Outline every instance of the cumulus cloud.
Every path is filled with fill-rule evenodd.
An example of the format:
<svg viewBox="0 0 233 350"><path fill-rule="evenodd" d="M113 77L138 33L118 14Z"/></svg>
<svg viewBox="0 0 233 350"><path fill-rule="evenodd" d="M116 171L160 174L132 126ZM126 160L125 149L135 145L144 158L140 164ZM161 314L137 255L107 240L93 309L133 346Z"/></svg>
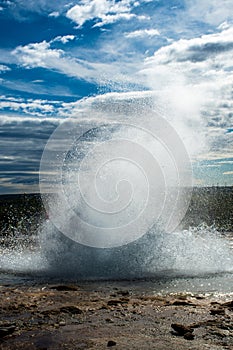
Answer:
<svg viewBox="0 0 233 350"><path fill-rule="evenodd" d="M66 16L74 22L80 27L87 21L96 19L98 21L97 26L101 26L106 24L113 23L119 20L128 20L133 17L136 17L136 15L131 13L131 6L133 2L129 0L123 0L119 1L111 0L84 0L80 2L82 3L76 5L72 7L67 11Z"/></svg>
<svg viewBox="0 0 233 350"><path fill-rule="evenodd" d="M96 23L93 27L102 27L104 25L111 24L120 20L129 20L136 16L135 14L127 13L118 13L120 14L110 15L103 15L101 19L101 22Z"/></svg>
<svg viewBox="0 0 233 350"><path fill-rule="evenodd" d="M146 60L149 64L151 61L155 60L159 63L166 64L176 61L177 62L182 62L189 61L195 63L202 62L212 57L216 57L222 54L227 54L228 52L233 50L233 26L225 30L212 34L204 35L200 37L187 40L181 39L175 42L168 46L162 48L155 52L154 56Z"/></svg>
<svg viewBox="0 0 233 350"><path fill-rule="evenodd" d="M58 60L62 56L64 52L62 50L56 49L51 49L50 47L50 43L43 40L45 41L43 41L39 43L31 43L27 45L23 46L19 46L11 53L14 55L19 58L19 62L21 62L23 66L30 68L38 67L42 67L46 68L50 66L54 61Z"/></svg>
<svg viewBox="0 0 233 350"><path fill-rule="evenodd" d="M126 33L125 32L125 37L128 38L143 38L149 36L147 37L159 36L160 34L159 30L155 29L144 29L140 30L137 30L132 32Z"/></svg>
<svg viewBox="0 0 233 350"><path fill-rule="evenodd" d="M54 115L58 107L61 103L57 101L53 101L37 99L28 99L0 96L0 109L4 111L4 110L21 113L33 116L29 120L34 117L47 116ZM15 117L11 116L7 117L1 114L0 123L4 123L8 120L9 121L15 120ZM21 120L26 120L26 117L17 117Z"/></svg>
<svg viewBox="0 0 233 350"><path fill-rule="evenodd" d="M57 36L56 38L51 41L52 42L59 41L63 43L64 44L68 43L68 42L73 40L75 39L75 35L66 35L64 36Z"/></svg>

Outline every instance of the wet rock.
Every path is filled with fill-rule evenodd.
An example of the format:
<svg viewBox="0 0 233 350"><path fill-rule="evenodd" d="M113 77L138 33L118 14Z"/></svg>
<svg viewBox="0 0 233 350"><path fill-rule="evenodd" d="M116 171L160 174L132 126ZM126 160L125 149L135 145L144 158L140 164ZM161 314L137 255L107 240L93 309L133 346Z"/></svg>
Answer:
<svg viewBox="0 0 233 350"><path fill-rule="evenodd" d="M108 347L116 346L116 342L112 340L109 340L107 344L107 348Z"/></svg>

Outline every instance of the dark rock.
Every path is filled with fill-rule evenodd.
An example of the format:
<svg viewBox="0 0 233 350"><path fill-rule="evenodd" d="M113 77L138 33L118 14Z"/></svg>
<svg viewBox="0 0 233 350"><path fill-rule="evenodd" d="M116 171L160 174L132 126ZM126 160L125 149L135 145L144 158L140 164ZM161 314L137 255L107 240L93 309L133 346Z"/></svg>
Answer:
<svg viewBox="0 0 233 350"><path fill-rule="evenodd" d="M122 298L120 299L112 299L108 301L107 305L110 306L118 306L116 305L121 304L128 303L129 299L127 298Z"/></svg>
<svg viewBox="0 0 233 350"><path fill-rule="evenodd" d="M173 323L175 324L171 324L172 329L173 328L176 333L176 335L183 336L184 336L184 334L188 333L192 333L193 331L193 329L189 326L181 325L183 324Z"/></svg>
<svg viewBox="0 0 233 350"><path fill-rule="evenodd" d="M224 315L225 313L225 309L221 307L217 308L215 308L210 310L210 314L213 315Z"/></svg>
<svg viewBox="0 0 233 350"><path fill-rule="evenodd" d="M193 340L195 336L194 335L192 332L188 332L184 334L184 339L189 340Z"/></svg>
<svg viewBox="0 0 233 350"><path fill-rule="evenodd" d="M194 306L196 305L188 301L182 300L175 300L175 301L171 303L171 305L178 306Z"/></svg>
<svg viewBox="0 0 233 350"><path fill-rule="evenodd" d="M107 348L108 347L116 346L116 342L112 340L109 340L107 344Z"/></svg>
<svg viewBox="0 0 233 350"><path fill-rule="evenodd" d="M108 318L106 318L105 321L109 323L114 323L114 321L112 319Z"/></svg>
<svg viewBox="0 0 233 350"><path fill-rule="evenodd" d="M15 325L9 325L7 326L3 326L5 327L1 326L0 329L0 338L4 337L11 334L15 331L16 327Z"/></svg>
<svg viewBox="0 0 233 350"><path fill-rule="evenodd" d="M228 308L233 309L233 299L232 301L226 302L222 304L223 307L227 307Z"/></svg>
<svg viewBox="0 0 233 350"><path fill-rule="evenodd" d="M54 285L56 286L51 286L50 289L53 289L59 291L76 291L79 289L75 286L69 285Z"/></svg>
<svg viewBox="0 0 233 350"><path fill-rule="evenodd" d="M49 308L41 311L40 313L45 316L52 315L60 314L60 312L74 314L81 314L83 311L77 307L72 305L67 305L65 306L64 306L56 308Z"/></svg>
<svg viewBox="0 0 233 350"><path fill-rule="evenodd" d="M127 296L131 295L130 294L128 290L121 290L117 292L118 295Z"/></svg>
<svg viewBox="0 0 233 350"><path fill-rule="evenodd" d="M83 311L79 308L76 306L70 305L66 305L68 306L64 306L60 308L60 311L66 313L77 314L81 314Z"/></svg>

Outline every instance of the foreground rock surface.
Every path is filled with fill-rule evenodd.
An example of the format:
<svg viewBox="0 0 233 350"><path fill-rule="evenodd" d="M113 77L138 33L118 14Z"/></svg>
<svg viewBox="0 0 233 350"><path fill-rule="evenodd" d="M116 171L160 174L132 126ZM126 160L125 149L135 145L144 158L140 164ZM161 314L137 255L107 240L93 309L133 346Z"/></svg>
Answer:
<svg viewBox="0 0 233 350"><path fill-rule="evenodd" d="M183 294L170 294L164 295L154 294L150 291L139 291L129 286L120 289L117 283L110 283L106 284L103 282L99 284L89 283L78 285L65 285L17 286L1 286L0 313L0 349L20 349L24 350L47 349L55 350L60 349L105 349L109 348L120 349L154 349L158 350L177 349L204 350L233 349L233 301L230 295L219 296Z"/></svg>

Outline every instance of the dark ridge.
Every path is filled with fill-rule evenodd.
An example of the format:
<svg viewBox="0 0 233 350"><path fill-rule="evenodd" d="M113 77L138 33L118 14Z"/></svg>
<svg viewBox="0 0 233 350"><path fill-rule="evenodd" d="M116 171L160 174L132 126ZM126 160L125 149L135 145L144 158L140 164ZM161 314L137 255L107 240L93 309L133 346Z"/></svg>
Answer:
<svg viewBox="0 0 233 350"><path fill-rule="evenodd" d="M182 229L188 229L190 226L195 227L204 223L209 226L213 226L222 232L233 232L233 187L194 187L190 204L186 215L181 224ZM17 232L29 234L35 232L40 224L46 217L46 213L39 193L31 193L27 194L8 194L0 195L0 234L11 234Z"/></svg>

